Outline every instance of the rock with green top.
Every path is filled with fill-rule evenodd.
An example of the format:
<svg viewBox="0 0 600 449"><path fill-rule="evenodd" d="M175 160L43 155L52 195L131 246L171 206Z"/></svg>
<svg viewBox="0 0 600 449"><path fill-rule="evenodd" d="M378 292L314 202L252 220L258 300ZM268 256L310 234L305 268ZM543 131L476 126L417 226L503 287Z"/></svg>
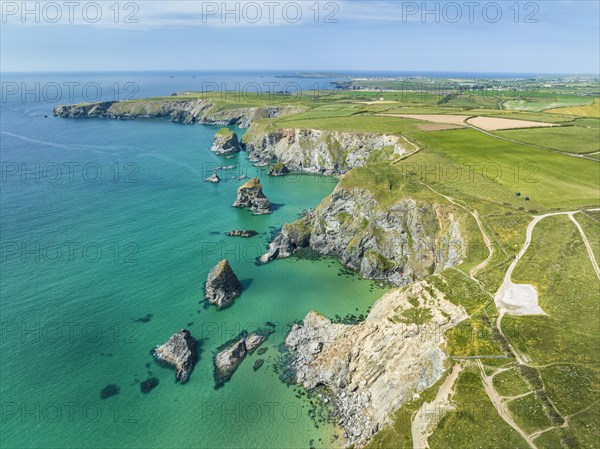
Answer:
<svg viewBox="0 0 600 449"><path fill-rule="evenodd" d="M289 170L285 164L281 162L277 162L276 164L270 166L268 173L269 176L284 176L288 174Z"/></svg>
<svg viewBox="0 0 600 449"><path fill-rule="evenodd" d="M226 308L232 304L233 300L241 294L242 288L241 284L230 265L227 259L223 259L209 272L205 289L205 297L208 302L216 305L220 309Z"/></svg>
<svg viewBox="0 0 600 449"><path fill-rule="evenodd" d="M237 197L233 205L235 207L248 208L256 215L271 214L271 204L267 197L264 195L259 178L253 178L238 188Z"/></svg>
<svg viewBox="0 0 600 449"><path fill-rule="evenodd" d="M222 128L216 133L211 150L218 154L223 155L228 155L240 152L241 150L238 137L236 133L227 128Z"/></svg>

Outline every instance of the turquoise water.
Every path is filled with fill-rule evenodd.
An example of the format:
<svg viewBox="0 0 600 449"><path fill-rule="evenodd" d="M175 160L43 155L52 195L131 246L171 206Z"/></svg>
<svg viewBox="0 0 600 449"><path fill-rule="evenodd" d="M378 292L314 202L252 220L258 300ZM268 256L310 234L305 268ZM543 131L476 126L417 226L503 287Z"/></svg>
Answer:
<svg viewBox="0 0 600 449"><path fill-rule="evenodd" d="M245 152L232 159L216 157L209 149L217 127L175 124L159 120L120 121L44 118L52 105L16 102L2 107L1 277L1 314L2 328L0 362L2 419L0 447L302 448L335 446L331 439L338 429L311 421L308 401L297 397L295 389L282 383L273 369L288 327L314 308L327 316L363 313L384 292L367 281L344 274L336 260L284 260L265 265L256 264L255 258L264 252L273 232L305 210L316 205L335 188L335 179L310 176L270 178L248 163ZM252 330L268 321L276 323L276 332L265 345L268 353L249 357L222 390L214 390L212 356L216 348L245 329ZM155 364L149 351L182 327L202 341L200 359L187 384L176 384L174 371ZM230 176L261 174L265 193L277 207L273 215L259 216L231 207L240 180L213 184L201 182L215 165L236 165ZM244 292L231 308L222 311L202 306L203 284L210 267L226 256L244 285ZM223 232L234 229L256 229L259 235L250 239L229 238ZM141 394L139 382L150 377L159 378L159 385L148 394ZM102 401L99 391L109 384L117 384L120 393ZM260 356L267 360L257 373L252 365Z"/></svg>

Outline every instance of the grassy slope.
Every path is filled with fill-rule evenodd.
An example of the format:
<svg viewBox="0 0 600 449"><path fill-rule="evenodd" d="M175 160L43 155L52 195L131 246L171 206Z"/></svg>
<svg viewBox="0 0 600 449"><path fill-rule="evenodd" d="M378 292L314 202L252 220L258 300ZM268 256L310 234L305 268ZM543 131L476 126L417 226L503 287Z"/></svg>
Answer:
<svg viewBox="0 0 600 449"><path fill-rule="evenodd" d="M564 216L544 218L537 226L534 232L534 251L528 252L516 268L513 278L515 282L534 284L538 290L541 305L549 316L523 317L505 317L503 327L508 338L519 351L526 354L533 360L533 364L541 367L540 371L549 398L564 417L590 407L587 411L571 416L566 434L561 438L570 438L578 442L576 447L592 447L598 436L598 427L592 423L600 420L600 411L597 405L593 405L600 397L598 382L600 378L600 355L597 349L600 345L599 327L600 307L598 300L598 281L593 271L580 235L574 225ZM549 436L542 440L551 442L553 438Z"/></svg>

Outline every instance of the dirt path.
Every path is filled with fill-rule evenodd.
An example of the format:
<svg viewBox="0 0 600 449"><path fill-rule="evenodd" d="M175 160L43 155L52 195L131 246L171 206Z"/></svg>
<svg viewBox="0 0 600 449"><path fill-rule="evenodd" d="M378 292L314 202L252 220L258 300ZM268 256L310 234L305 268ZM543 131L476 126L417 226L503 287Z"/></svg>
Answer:
<svg viewBox="0 0 600 449"><path fill-rule="evenodd" d="M471 278L481 286L480 281L475 278L475 275L484 268L485 268L493 256L495 249L491 239L485 231L482 223L479 217L477 210L472 210L468 207L459 203L456 199L437 191L427 184L420 182L427 187L433 192L438 195L441 196L453 204L463 209L473 216L480 230L481 235L489 253L486 259L469 271L469 277Z"/></svg>
<svg viewBox="0 0 600 449"><path fill-rule="evenodd" d="M493 387L492 381L492 377L485 374L485 370L480 360L476 361L480 369L482 382L484 386L485 391L500 417L517 432L518 432L531 448L538 449L533 442L531 436L527 435L516 423L513 419L511 414L506 404L501 399Z"/></svg>
<svg viewBox="0 0 600 449"><path fill-rule="evenodd" d="M454 394L454 386L458 378L460 373L464 368L463 364L458 363L454 365L453 370L444 381L432 402L423 403L419 410L413 415L411 425L411 430L413 445L413 449L429 449L428 438L432 434L435 427L441 418L443 413L449 409L451 399Z"/></svg>
<svg viewBox="0 0 600 449"><path fill-rule="evenodd" d="M579 231L587 250L589 258L597 275L598 279L600 279L600 269L594 255L593 250L582 228L574 216L574 213L568 213L569 218L575 225Z"/></svg>

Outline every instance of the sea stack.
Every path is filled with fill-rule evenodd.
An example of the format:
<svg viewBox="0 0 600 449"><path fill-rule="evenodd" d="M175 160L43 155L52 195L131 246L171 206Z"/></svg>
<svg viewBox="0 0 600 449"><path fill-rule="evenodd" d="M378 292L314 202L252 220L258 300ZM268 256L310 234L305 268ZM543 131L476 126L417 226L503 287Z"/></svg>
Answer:
<svg viewBox="0 0 600 449"><path fill-rule="evenodd" d="M284 176L288 174L289 170L286 166L286 165L281 162L277 162L276 164L270 166L268 173L269 176Z"/></svg>
<svg viewBox="0 0 600 449"><path fill-rule="evenodd" d="M236 133L226 128L222 128L216 133L211 150L220 155L230 155L241 151L240 145L238 137Z"/></svg>
<svg viewBox="0 0 600 449"><path fill-rule="evenodd" d="M254 215L262 215L271 213L271 204L267 197L263 193L261 184L259 178L253 178L238 188L237 198L233 204L234 207L246 208L250 208Z"/></svg>
<svg viewBox="0 0 600 449"><path fill-rule="evenodd" d="M176 380L185 383L188 379L191 372L196 361L196 341L188 330L182 329L177 333L170 337L168 341L164 344L155 348L154 353L155 357L160 360L176 367Z"/></svg>
<svg viewBox="0 0 600 449"><path fill-rule="evenodd" d="M233 300L241 294L242 286L232 269L227 259L223 259L209 272L206 283L205 292L205 297L208 302L216 305L220 309L226 308L232 304Z"/></svg>
<svg viewBox="0 0 600 449"><path fill-rule="evenodd" d="M244 331L234 339L217 348L217 353L214 357L214 370L215 388L220 388L229 381L241 363L247 355L251 355L268 337L273 331L260 330L251 334Z"/></svg>

